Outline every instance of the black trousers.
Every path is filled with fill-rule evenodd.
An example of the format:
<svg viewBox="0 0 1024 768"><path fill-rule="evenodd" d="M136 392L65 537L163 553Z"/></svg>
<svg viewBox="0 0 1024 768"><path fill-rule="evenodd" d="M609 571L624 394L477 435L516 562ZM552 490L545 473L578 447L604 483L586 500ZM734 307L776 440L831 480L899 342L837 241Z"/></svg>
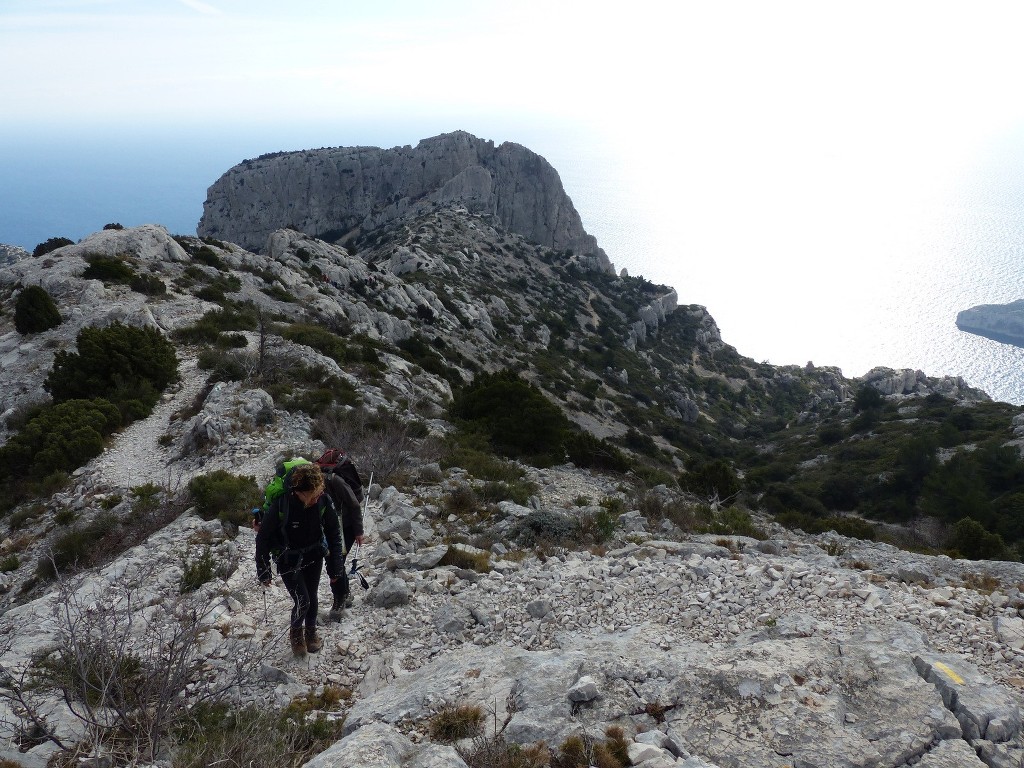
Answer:
<svg viewBox="0 0 1024 768"><path fill-rule="evenodd" d="M318 589L324 562L322 556L309 554L286 561L283 558L278 571L293 601L291 616L291 627L315 628L318 611Z"/></svg>
<svg viewBox="0 0 1024 768"><path fill-rule="evenodd" d="M331 585L331 589L334 600L336 606L343 604L349 593L350 587L346 564L348 554L351 550L355 537L350 535L344 532L345 554L342 556L341 571L336 580Z"/></svg>

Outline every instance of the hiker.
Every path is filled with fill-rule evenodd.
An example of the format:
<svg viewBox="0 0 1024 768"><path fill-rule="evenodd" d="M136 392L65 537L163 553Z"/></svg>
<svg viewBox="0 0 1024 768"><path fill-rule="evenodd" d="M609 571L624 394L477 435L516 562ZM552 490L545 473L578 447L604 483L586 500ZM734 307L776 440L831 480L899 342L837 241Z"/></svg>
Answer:
<svg viewBox="0 0 1024 768"><path fill-rule="evenodd" d="M329 449L316 461L324 472L326 488L340 513L345 547L342 556L341 568L336 579L331 580L333 603L329 615L331 621L340 622L343 610L350 600L350 587L348 575L345 566L345 559L354 544L363 544L362 483L357 471L346 453L340 449ZM328 570L329 575L335 575Z"/></svg>
<svg viewBox="0 0 1024 768"><path fill-rule="evenodd" d="M318 652L323 645L316 631L318 605L317 594L325 557L331 582L335 583L344 569L340 522L330 495L326 493L323 473L317 464L306 462L290 468L284 478L284 492L272 500L263 515L256 537L256 564L259 581L269 587L272 578L270 559L273 554L280 575L293 600L289 635L292 652L297 656Z"/></svg>

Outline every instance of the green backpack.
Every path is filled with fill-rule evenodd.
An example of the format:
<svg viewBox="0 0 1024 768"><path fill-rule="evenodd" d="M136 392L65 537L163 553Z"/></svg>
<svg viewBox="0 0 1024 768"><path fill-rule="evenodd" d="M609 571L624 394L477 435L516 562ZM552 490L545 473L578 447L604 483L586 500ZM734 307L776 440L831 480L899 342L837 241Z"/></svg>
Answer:
<svg viewBox="0 0 1024 768"><path fill-rule="evenodd" d="M299 457L279 463L276 468L276 474L265 488L264 497L264 503L257 516L254 509L254 515L261 521L263 516L270 508L273 501L285 492L290 473L294 467L311 463L307 459Z"/></svg>
<svg viewBox="0 0 1024 768"><path fill-rule="evenodd" d="M312 463L305 458L297 457L277 464L275 475L267 485L264 492L264 503L262 508L254 508L251 513L257 523L261 523L264 515L270 510L273 501L285 493L290 482L291 471L296 467L305 464ZM325 533L320 544L325 556L329 550ZM286 531L281 533L285 538L285 548L288 548ZM281 552L273 552L275 559L279 556ZM322 526L323 505L320 509Z"/></svg>

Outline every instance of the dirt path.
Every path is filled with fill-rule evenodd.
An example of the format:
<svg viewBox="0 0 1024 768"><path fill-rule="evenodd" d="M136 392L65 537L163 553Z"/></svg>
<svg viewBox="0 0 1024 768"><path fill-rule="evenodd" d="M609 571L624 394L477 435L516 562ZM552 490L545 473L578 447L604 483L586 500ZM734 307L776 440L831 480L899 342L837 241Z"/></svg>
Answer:
<svg viewBox="0 0 1024 768"><path fill-rule="evenodd" d="M208 377L197 372L197 360L189 356L180 362L181 383L176 391L171 392L160 401L149 416L132 424L114 436L113 443L85 468L94 473L99 481L114 487L129 488L149 483L176 489L186 483L196 472L175 464L176 449L173 445L165 446L160 444L160 437L168 433L171 417L177 412L189 406L205 385Z"/></svg>

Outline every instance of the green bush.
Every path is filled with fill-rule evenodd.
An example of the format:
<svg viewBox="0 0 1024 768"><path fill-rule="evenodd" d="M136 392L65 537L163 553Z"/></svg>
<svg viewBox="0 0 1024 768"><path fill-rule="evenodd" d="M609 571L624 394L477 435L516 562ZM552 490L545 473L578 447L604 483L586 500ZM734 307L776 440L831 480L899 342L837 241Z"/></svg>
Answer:
<svg viewBox="0 0 1024 768"><path fill-rule="evenodd" d="M564 445L566 454L569 460L578 466L597 470L615 472L626 472L631 468L632 464L630 460L624 453L604 439L599 439L586 432L575 430L569 432L565 437Z"/></svg>
<svg viewBox="0 0 1024 768"><path fill-rule="evenodd" d="M230 331L257 330L259 323L259 318L255 309L249 305L242 304L225 307L208 312L192 325L175 330L171 335L176 339L183 342L193 344L214 344L223 332Z"/></svg>
<svg viewBox="0 0 1024 768"><path fill-rule="evenodd" d="M35 257L39 257L62 247L69 245L73 245L74 241L65 237L54 237L48 239L42 243L38 244L34 249L32 255Z"/></svg>
<svg viewBox="0 0 1024 768"><path fill-rule="evenodd" d="M986 559L990 560L1009 559L1009 553L1004 541L998 533L990 533L980 522L968 517L961 519L955 524L947 546L959 553L966 558L975 560Z"/></svg>
<svg viewBox="0 0 1024 768"><path fill-rule="evenodd" d="M884 403L884 397L879 391L870 385L864 384L857 391L855 395L854 402L855 409L859 412L880 408Z"/></svg>
<svg viewBox="0 0 1024 768"><path fill-rule="evenodd" d="M129 287L134 291L145 295L154 296L165 294L167 289L165 282L155 275L144 274L133 277L129 283Z"/></svg>
<svg viewBox="0 0 1024 768"><path fill-rule="evenodd" d="M472 383L457 391L451 407L452 415L484 433L496 451L514 457L523 457L543 466L562 461L565 455L565 441L570 430L568 420L557 406L548 400L537 387L521 379L513 372L507 370L491 374L480 374Z"/></svg>
<svg viewBox="0 0 1024 768"><path fill-rule="evenodd" d="M117 403L121 400L140 400L147 413L156 403L161 392L178 377L178 362L174 346L154 328L138 328L115 323L105 328L83 328L76 338L77 352L57 351L53 366L44 384L56 402L73 399L103 397Z"/></svg>
<svg viewBox="0 0 1024 768"><path fill-rule="evenodd" d="M72 472L102 452L105 437L121 424L121 417L117 408L107 400L97 398L90 400L69 400L43 408L0 448L0 478L12 478L22 481L42 479L56 471Z"/></svg>
<svg viewBox="0 0 1024 768"><path fill-rule="evenodd" d="M199 557L194 560L186 559L183 565L183 574L180 589L182 594L194 591L204 584L212 580L216 572L216 564L211 550L207 545L203 550Z"/></svg>
<svg viewBox="0 0 1024 768"><path fill-rule="evenodd" d="M195 502L198 514L205 520L218 519L240 525L248 524L251 509L262 504L263 496L254 476L238 476L221 469L195 477L189 483L188 488Z"/></svg>
<svg viewBox="0 0 1024 768"><path fill-rule="evenodd" d="M62 318L53 300L47 291L41 287L33 285L27 287L20 292L16 300L14 320L16 330L21 334L38 333L60 325Z"/></svg>
<svg viewBox="0 0 1024 768"><path fill-rule="evenodd" d="M130 265L117 258L95 254L86 256L88 265L82 275L82 279L96 279L105 283L130 284L137 275Z"/></svg>

